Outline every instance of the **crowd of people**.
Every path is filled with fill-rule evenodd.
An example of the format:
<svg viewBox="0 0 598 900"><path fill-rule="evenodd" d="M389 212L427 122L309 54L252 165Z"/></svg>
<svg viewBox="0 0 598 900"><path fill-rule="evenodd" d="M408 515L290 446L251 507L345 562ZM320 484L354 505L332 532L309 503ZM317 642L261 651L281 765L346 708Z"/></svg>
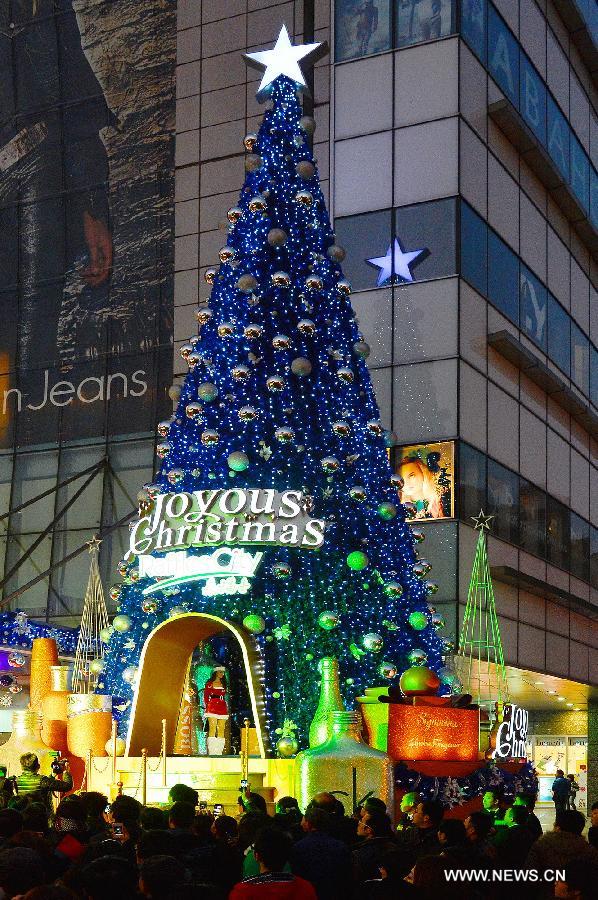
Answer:
<svg viewBox="0 0 598 900"><path fill-rule="evenodd" d="M66 793L72 785L68 772L44 779L34 754L22 756L23 774L16 779L17 791L3 791L4 808L0 809L0 900L229 900L416 900L477 900L519 897L589 900L598 896L598 802L592 806L589 834L584 838L585 818L577 809L557 809L554 828L544 834L534 810L534 798L520 793L508 805L496 790L484 793L482 810L470 813L463 821L448 816L440 803L409 792L402 797L398 825L394 824L383 801L373 795L349 815L335 793L318 793L303 812L293 797L281 798L270 812L264 798L246 788L239 797L237 816L216 813L200 802L196 790L181 783L170 789L168 808L145 807L132 796L119 796L111 803L99 792L63 795L53 812L50 797ZM537 881L498 877L508 871L540 873ZM564 871L556 880L542 875L549 870Z"/></svg>

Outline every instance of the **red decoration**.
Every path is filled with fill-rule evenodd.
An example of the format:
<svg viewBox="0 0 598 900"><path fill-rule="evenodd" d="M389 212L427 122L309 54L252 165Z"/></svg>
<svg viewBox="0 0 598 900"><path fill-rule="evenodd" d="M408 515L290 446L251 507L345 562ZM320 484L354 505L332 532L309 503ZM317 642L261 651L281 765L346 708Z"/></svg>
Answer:
<svg viewBox="0 0 598 900"><path fill-rule="evenodd" d="M478 729L479 715L477 710L440 707L412 706L391 703L389 713L388 754L396 760L441 760L478 761Z"/></svg>

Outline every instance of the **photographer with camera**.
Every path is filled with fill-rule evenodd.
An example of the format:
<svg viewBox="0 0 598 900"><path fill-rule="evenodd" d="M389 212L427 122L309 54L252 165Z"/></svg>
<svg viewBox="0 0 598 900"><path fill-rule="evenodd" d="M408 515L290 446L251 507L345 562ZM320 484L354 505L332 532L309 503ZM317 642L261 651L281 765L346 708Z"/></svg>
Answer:
<svg viewBox="0 0 598 900"><path fill-rule="evenodd" d="M38 758L34 753L25 753L20 758L22 773L16 778L17 794L26 796L35 793L40 795L46 808L51 812L51 796L53 792L61 794L67 793L73 789L73 781L69 769L68 760L57 759L52 762L52 776L44 776L39 773L40 765Z"/></svg>

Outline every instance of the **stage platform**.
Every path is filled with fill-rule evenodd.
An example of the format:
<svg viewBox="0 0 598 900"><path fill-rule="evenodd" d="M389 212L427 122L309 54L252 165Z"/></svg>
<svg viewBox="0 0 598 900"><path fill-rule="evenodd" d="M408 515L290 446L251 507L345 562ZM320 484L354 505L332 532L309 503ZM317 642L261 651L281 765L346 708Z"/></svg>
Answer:
<svg viewBox="0 0 598 900"><path fill-rule="evenodd" d="M209 757L191 757L167 756L165 777L162 759L148 756L145 785L145 800L148 805L164 805L168 803L169 788L178 783L184 783L198 791L200 801L205 801L211 809L215 803L223 803L225 814L236 815L242 775L241 758L237 756ZM142 803L144 790L142 771L142 757L117 757L116 764L116 778L113 778L113 759L108 757L92 757L88 790L100 791L112 799L118 794L117 782L122 782L122 793L136 797ZM248 778L251 789L266 799L270 813L274 810L275 801L281 796L294 795L294 760L254 757L248 757Z"/></svg>

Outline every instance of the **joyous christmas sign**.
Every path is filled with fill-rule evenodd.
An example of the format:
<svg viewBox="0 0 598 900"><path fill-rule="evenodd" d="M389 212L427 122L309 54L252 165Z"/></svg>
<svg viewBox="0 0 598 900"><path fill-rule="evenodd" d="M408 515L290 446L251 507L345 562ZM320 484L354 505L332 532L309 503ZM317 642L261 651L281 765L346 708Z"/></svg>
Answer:
<svg viewBox="0 0 598 900"><path fill-rule="evenodd" d="M266 544L317 549L324 541L325 520L311 518L309 512L313 504L313 498L292 490L279 492L272 489L233 489L198 490L188 493L166 494L157 496L152 514L138 519L131 532L129 554L133 556L161 551L181 550L185 548L224 544Z"/></svg>

